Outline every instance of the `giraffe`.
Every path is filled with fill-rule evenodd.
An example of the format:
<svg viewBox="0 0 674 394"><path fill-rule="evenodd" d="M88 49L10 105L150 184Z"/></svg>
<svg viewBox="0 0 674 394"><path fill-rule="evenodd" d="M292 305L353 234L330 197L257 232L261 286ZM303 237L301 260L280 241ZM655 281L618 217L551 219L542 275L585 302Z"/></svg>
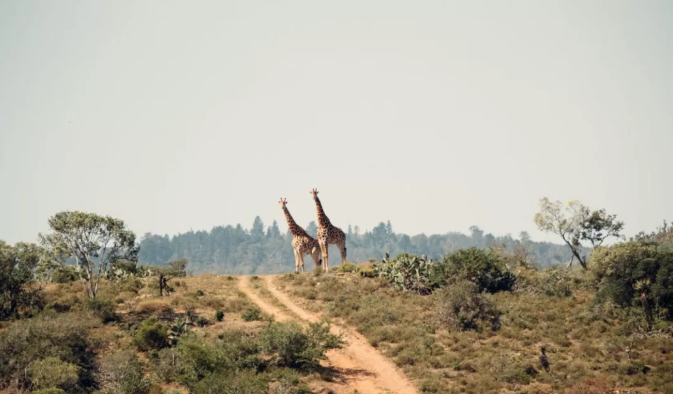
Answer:
<svg viewBox="0 0 674 394"><path fill-rule="evenodd" d="M295 273L299 272L300 267L303 273L304 271L304 259L303 255L306 253L311 255L317 268L321 263L320 254L319 256L320 248L318 241L307 234L305 230L296 223L292 217L286 206L287 200L282 197L279 202L283 211L290 231L293 236L292 244L295 257Z"/></svg>
<svg viewBox="0 0 674 394"><path fill-rule="evenodd" d="M342 264L346 263L346 237L344 232L340 228L333 226L323 210L322 205L317 195L319 191L315 188L310 192L316 204L318 223L318 228L317 237L320 247L323 260L323 268L326 273L328 270L328 248L329 244L335 244L338 246L341 256Z"/></svg>

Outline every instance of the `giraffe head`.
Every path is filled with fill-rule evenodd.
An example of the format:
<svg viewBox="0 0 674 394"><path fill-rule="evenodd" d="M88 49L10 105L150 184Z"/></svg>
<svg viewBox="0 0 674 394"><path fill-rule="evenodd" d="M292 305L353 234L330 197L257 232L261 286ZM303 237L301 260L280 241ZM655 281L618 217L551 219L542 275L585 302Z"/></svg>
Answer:
<svg viewBox="0 0 674 394"><path fill-rule="evenodd" d="M286 207L287 201L287 199L283 198L281 198L279 202L279 205L280 203L282 209Z"/></svg>
<svg viewBox="0 0 674 394"><path fill-rule="evenodd" d="M315 200L317 197L318 191L315 187L314 189L312 189L310 193Z"/></svg>

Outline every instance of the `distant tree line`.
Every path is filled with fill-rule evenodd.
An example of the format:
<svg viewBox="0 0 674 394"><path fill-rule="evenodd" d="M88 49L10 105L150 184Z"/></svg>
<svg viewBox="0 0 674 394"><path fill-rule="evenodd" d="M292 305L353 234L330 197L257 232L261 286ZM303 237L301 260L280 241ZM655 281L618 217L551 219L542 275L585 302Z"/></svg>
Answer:
<svg viewBox="0 0 674 394"><path fill-rule="evenodd" d="M240 224L214 227L211 231L192 231L172 236L146 233L140 243L139 263L146 265L163 265L172 260L183 259L189 260L188 271L197 274L205 272L239 274L258 274L287 272L294 269L294 257L291 245L292 235L288 232L281 232L276 221L266 228L260 217L256 217L250 229L244 229ZM420 234L412 236L393 232L391 222L380 223L371 230L361 233L359 226L350 225L345 229L347 233L347 256L349 261L359 263L371 258L380 259L387 253L393 256L404 252L438 258L455 250L473 247L482 249L501 244L509 251L519 246L527 246L534 261L543 266L568 263L572 256L572 251L567 246L548 242L534 242L526 232L520 232L518 240L510 235L495 236L475 226L470 227L468 234L457 232L430 235ZM305 228L310 235L316 237L317 225L312 221ZM339 253L331 253L330 266L339 265ZM582 249L581 253L588 253L588 249ZM307 270L314 269L308 264Z"/></svg>

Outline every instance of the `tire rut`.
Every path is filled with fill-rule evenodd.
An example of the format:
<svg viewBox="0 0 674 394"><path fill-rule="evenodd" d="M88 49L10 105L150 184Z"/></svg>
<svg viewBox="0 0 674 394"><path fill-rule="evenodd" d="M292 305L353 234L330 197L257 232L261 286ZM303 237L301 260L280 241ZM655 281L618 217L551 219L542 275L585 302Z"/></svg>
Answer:
<svg viewBox="0 0 674 394"><path fill-rule="evenodd" d="M342 334L347 344L341 349L327 351L330 366L336 369L339 373L342 383L365 394L419 394L414 386L393 363L375 350L362 335L348 328L331 325L331 333L338 335ZM289 310L305 322L318 322L323 317L319 314L308 312L293 302L289 296L276 288L273 283L273 276L264 276L268 291ZM275 315L277 320L282 321L295 320L290 314L260 298L248 285L250 281L250 277L241 277L239 288L266 313Z"/></svg>

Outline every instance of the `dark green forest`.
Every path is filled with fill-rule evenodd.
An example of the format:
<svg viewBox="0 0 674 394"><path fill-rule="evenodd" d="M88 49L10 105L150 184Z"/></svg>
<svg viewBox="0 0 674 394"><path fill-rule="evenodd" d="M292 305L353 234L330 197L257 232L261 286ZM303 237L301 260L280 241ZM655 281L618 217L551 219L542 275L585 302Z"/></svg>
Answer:
<svg viewBox="0 0 674 394"><path fill-rule="evenodd" d="M245 229L241 224L215 227L210 231L191 231L173 236L146 233L140 243L139 261L143 264L163 265L172 260L185 258L189 260L188 270L194 274L209 272L219 274L268 274L294 271L294 257L291 245L292 235L288 232L281 232L276 221L266 227L260 218L256 217L250 229ZM349 226L345 229L347 233L347 260L358 264L372 258L379 260L387 253L392 256L404 252L438 258L455 250L473 247L484 248L503 244L508 251L522 245L528 249L532 259L543 267L558 264L567 264L571 258L571 250L565 245L532 241L526 232L520 232L518 240L510 235L495 236L474 226L469 229L469 234L457 232L429 235L420 234L412 236L394 232L390 221L380 223L371 230L361 232L358 226ZM335 266L340 262L337 248L333 244L330 248L330 265ZM316 237L317 225L312 221L305 228L310 235ZM306 255L304 267L308 270L313 270L313 261Z"/></svg>

